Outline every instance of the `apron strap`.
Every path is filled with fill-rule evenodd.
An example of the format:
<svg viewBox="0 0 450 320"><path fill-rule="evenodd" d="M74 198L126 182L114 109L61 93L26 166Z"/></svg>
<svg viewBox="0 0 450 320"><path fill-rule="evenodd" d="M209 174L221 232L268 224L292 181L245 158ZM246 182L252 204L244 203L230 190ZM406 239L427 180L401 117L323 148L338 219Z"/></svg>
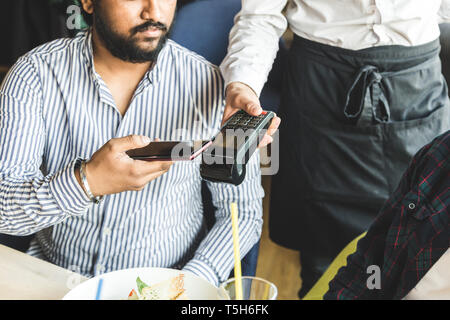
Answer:
<svg viewBox="0 0 450 320"><path fill-rule="evenodd" d="M395 72L379 72L377 67L370 65L363 66L357 73L347 93L344 109L344 114L347 119L352 121L358 126L366 126L390 121L390 109L389 104L384 92L381 82L383 78L398 76L424 69L440 61L435 57L424 62L412 67Z"/></svg>
<svg viewBox="0 0 450 320"><path fill-rule="evenodd" d="M389 106L381 85L382 75L375 66L366 65L359 70L347 94L345 107L344 108L344 113L348 120L356 120L356 126L364 126L372 124L374 121L378 123L382 122L386 122L390 120L390 115ZM357 88L362 88L362 93L359 97L359 101L355 110L350 109L355 107L351 100Z"/></svg>

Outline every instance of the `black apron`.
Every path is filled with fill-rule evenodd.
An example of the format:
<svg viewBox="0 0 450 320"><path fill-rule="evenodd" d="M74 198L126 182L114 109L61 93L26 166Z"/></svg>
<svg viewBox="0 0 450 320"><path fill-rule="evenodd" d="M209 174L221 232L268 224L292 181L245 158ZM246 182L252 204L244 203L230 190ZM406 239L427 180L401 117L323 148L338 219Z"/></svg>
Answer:
<svg viewBox="0 0 450 320"><path fill-rule="evenodd" d="M440 46L438 40L424 45L412 47L386 46L354 51L321 44L295 36L289 55L284 81L281 105L278 114L282 120L280 127L280 169L272 181L269 226L271 240L279 244L300 251L303 287L311 287L341 250L352 240L367 229L390 194L394 191L411 158L419 148L431 141L434 137L450 128L449 113L450 106L446 84L441 72L441 63L439 57Z"/></svg>

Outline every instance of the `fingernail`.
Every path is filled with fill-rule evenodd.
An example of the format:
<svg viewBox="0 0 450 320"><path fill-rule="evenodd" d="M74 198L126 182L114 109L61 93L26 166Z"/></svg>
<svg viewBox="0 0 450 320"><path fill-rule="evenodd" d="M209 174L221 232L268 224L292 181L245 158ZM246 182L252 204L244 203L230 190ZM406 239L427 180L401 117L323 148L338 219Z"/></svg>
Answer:
<svg viewBox="0 0 450 320"><path fill-rule="evenodd" d="M260 113L260 108L256 105L251 105L250 107L250 111L253 113Z"/></svg>

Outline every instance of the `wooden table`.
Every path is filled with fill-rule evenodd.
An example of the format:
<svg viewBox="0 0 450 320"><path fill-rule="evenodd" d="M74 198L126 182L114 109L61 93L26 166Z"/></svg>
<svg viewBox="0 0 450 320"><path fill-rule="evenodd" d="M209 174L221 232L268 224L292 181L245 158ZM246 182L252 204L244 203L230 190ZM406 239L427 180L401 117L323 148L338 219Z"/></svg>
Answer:
<svg viewBox="0 0 450 320"><path fill-rule="evenodd" d="M0 300L14 300L18 299L27 300L56 300L60 299L69 291L78 284L88 279L87 278L63 268L2 245L0 245Z"/></svg>

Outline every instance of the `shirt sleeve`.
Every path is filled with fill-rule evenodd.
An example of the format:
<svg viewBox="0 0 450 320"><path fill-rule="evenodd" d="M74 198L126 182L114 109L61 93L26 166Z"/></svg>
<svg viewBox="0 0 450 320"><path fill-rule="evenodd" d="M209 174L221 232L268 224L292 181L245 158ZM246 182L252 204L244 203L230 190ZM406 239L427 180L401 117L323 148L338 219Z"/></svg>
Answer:
<svg viewBox="0 0 450 320"><path fill-rule="evenodd" d="M442 0L441 6L439 11L438 13L438 17L439 23L450 23L450 0Z"/></svg>
<svg viewBox="0 0 450 320"><path fill-rule="evenodd" d="M236 15L234 25L230 31L229 40L228 52L220 67L222 73L225 81L225 87L232 82L241 82L246 84L252 88L259 97L270 71L278 50L279 39L287 28L287 20L282 12L288 0L242 0L242 7L240 12Z"/></svg>
<svg viewBox="0 0 450 320"><path fill-rule="evenodd" d="M207 183L212 195L213 204L217 209L215 213L216 221L212 228L197 250L194 257L184 268L184 269L203 276L213 284L218 285L228 279L230 273L234 266L234 258L230 204L233 202L237 203L238 211L239 239L241 260L246 254L260 238L262 227L262 199L264 196L264 191L261 184L261 177L259 152L257 149L247 164L247 175L243 182L237 186L225 183L217 183L209 182Z"/></svg>
<svg viewBox="0 0 450 320"><path fill-rule="evenodd" d="M356 252L350 255L345 266L341 267L335 277L329 282L329 290L324 296L324 300L345 300L368 299L394 299L395 288L400 285L399 277L403 270L399 267L401 258L394 262L392 256L385 257L385 253L393 249L391 243L393 235L398 238L400 230L406 230L410 220L404 217L406 209L403 202L404 196L410 192L417 183L417 179L430 145L426 145L413 158L408 168L404 174L396 190L385 203L376 219L369 228L366 235L358 241ZM374 266L380 268L381 276L381 287L377 289L371 288L367 285L370 275L369 268ZM409 237L403 236L401 241L395 242L399 247L403 246L402 240L407 242Z"/></svg>
<svg viewBox="0 0 450 320"><path fill-rule="evenodd" d="M45 143L45 127L42 108L42 87L33 61L23 56L12 68L4 80L0 89L0 232L8 234L21 235L31 234L49 226L55 224L72 215L84 214L91 203L76 179L74 171L74 167L79 159L74 159L58 172L46 176L40 171Z"/></svg>

